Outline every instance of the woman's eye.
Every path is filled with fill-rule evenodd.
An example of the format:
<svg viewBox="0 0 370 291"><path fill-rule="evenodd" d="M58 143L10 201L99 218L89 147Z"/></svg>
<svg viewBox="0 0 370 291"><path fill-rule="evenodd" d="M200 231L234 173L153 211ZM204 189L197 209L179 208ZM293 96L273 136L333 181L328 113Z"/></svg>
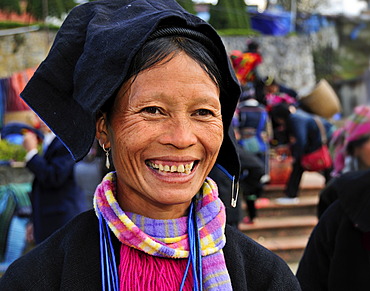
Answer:
<svg viewBox="0 0 370 291"><path fill-rule="evenodd" d="M147 107L142 110L142 112L145 112L151 114L159 114L160 112L159 108L154 106L150 107Z"/></svg>
<svg viewBox="0 0 370 291"><path fill-rule="evenodd" d="M213 115L212 111L211 111L207 109L200 109L198 110L197 110L196 114L199 116L207 116L212 115L213 117Z"/></svg>

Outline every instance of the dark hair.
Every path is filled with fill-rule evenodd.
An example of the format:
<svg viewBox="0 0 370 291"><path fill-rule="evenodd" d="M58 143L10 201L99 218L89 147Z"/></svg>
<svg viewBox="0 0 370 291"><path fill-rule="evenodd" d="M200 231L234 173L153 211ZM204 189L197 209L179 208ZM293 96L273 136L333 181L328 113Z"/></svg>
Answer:
<svg viewBox="0 0 370 291"><path fill-rule="evenodd" d="M347 153L352 156L354 155L355 149L360 147L364 144L370 139L370 135L367 135L359 139L349 142L346 149Z"/></svg>
<svg viewBox="0 0 370 291"><path fill-rule="evenodd" d="M272 107L270 114L271 114L271 118L276 121L278 119L282 119L286 121L289 117L291 113L289 109L289 105L285 103L281 103Z"/></svg>
<svg viewBox="0 0 370 291"><path fill-rule="evenodd" d="M215 61L217 58L212 51L196 40L181 36L166 36L152 39L145 43L141 49L137 52L130 65L126 77L123 81L123 84L133 77L135 77L141 72L156 65L167 58L170 57L167 61L168 62L180 52L184 52L191 58L198 63L201 67L210 77L219 88L221 93L225 91L225 85L220 71ZM109 113L112 108L116 94L111 98L102 106L101 111L107 113L109 120Z"/></svg>
<svg viewBox="0 0 370 291"><path fill-rule="evenodd" d="M247 50L250 52L257 52L257 51L259 48L259 44L257 42L253 41L251 41L251 42L247 44Z"/></svg>

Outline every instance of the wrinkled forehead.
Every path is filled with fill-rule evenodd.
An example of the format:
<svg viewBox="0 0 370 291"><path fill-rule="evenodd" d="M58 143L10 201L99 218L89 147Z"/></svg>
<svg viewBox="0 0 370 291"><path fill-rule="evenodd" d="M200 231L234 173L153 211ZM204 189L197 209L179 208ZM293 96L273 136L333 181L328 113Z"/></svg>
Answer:
<svg viewBox="0 0 370 291"><path fill-rule="evenodd" d="M220 93L219 87L212 77L206 71L200 64L186 54L181 52L181 53L169 56L161 61L137 74L123 84L114 99L114 104L106 105L106 110L114 109L119 104L123 106L128 106L133 103L137 104L155 102L165 102L170 105L180 102L183 104L208 103L219 110L221 110Z"/></svg>

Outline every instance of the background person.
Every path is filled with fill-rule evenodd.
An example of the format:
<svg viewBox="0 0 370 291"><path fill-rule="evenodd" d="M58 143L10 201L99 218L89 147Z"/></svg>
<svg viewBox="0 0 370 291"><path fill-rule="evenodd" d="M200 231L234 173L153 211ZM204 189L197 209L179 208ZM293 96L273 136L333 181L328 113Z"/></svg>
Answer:
<svg viewBox="0 0 370 291"><path fill-rule="evenodd" d="M34 239L36 245L40 243L78 214L85 210L85 198L80 188L78 187L74 178L74 161L67 149L45 124L44 122L40 122L40 129L44 134L44 139L42 145L42 153L39 153L39 144L37 136L34 132L28 131L24 136L23 145L27 152L26 157L26 167L34 174L34 179L32 185L32 190L30 195L32 208L31 224L29 224L27 231L29 240Z"/></svg>
<svg viewBox="0 0 370 291"><path fill-rule="evenodd" d="M269 116L264 105L260 104L255 98L255 91L252 87L247 90L243 88L239 103L236 110L233 124L236 131L236 135L238 142L245 151L254 154L260 159L264 166L265 175L269 175L269 167L268 163L269 157L269 136L268 132L269 126Z"/></svg>
<svg viewBox="0 0 370 291"><path fill-rule="evenodd" d="M331 143L331 147L333 151L333 174L336 176L346 172L366 169L370 167L370 156L367 150L370 144L368 144L370 137L370 106L364 105L360 105L355 108L353 114L350 115L342 127L335 131Z"/></svg>
<svg viewBox="0 0 370 291"><path fill-rule="evenodd" d="M263 184L269 180L269 148L268 127L269 119L268 114L264 106L255 99L255 91L253 87L249 87L249 89L243 88L239 103L236 110L233 123L239 145L238 149L241 162L241 169L242 173L240 182L241 188L241 192L247 205L248 216L243 219L243 223L253 223L254 219L257 215L257 211L255 205L257 198L260 198L263 192Z"/></svg>
<svg viewBox="0 0 370 291"><path fill-rule="evenodd" d="M259 78L257 70L258 66L263 62L263 58L259 50L259 45L256 41L251 41L247 43L247 47L244 52L236 50L232 51L230 55L231 60L236 76L240 83L242 87L254 84Z"/></svg>
<svg viewBox="0 0 370 291"><path fill-rule="evenodd" d="M370 183L370 170L345 173L338 178L338 197L323 214L313 231L310 238L298 267L297 276L301 284L302 290L325 290L329 291L362 290L368 290L370 283L370 261L369 257L370 249L370 197L369 193Z"/></svg>
<svg viewBox="0 0 370 291"><path fill-rule="evenodd" d="M333 173L334 177L320 193L318 207L318 217L320 218L324 212L338 197L338 191L340 191L338 184L341 175L348 172L370 169L370 106L362 105L355 108L353 114L350 115L342 127L336 130L333 134L330 145L333 153Z"/></svg>
<svg viewBox="0 0 370 291"><path fill-rule="evenodd" d="M0 274L4 272L10 264L22 255L28 247L26 237L26 230L32 210L31 209L31 203L29 197L29 193L31 189L30 183L10 183L12 184L0 185L0 222L1 220L0 229Z"/></svg>
<svg viewBox="0 0 370 291"><path fill-rule="evenodd" d="M206 22L186 12L174 1L165 0L141 1L93 1L79 6L68 15L49 55L21 95L37 112L45 118L78 160L89 152L94 136L111 157L116 171L108 174L97 188L94 198L94 209L82 214L44 243L13 264L0 280L0 289L21 289L27 286L43 289L88 290L99 290L103 287L119 290L260 290L299 290L299 285L289 268L281 259L232 227L225 225L225 209L219 198L216 184L207 176L216 162L224 167L236 182L239 170L238 157L232 141L231 121L240 92L238 84L231 71L225 49L219 36ZM45 94L48 85L72 89L69 91L52 90L53 95ZM46 97L53 110L45 110L42 99ZM80 125L66 127L65 120ZM63 124L57 116L66 115ZM50 68L54 74L46 74ZM62 78L54 78L56 73Z"/></svg>
<svg viewBox="0 0 370 291"><path fill-rule="evenodd" d="M265 168L263 162L255 155L239 147L239 153L241 164L241 168L242 174L240 180L240 191L246 203L248 216L243 218L243 222L249 224L253 224L256 217L257 217L256 200L261 197L263 191L263 187L262 178L265 174Z"/></svg>
<svg viewBox="0 0 370 291"><path fill-rule="evenodd" d="M286 197L278 198L275 202L285 204L298 202L298 195L299 187L303 173L305 170L301 164L301 160L304 154L313 152L322 146L322 139L320 130L315 120L313 115L284 103L282 103L273 107L271 111L271 118L278 124L284 127L289 139L291 152L293 159L292 171L289 178L285 191ZM325 129L327 138L329 141L334 129L333 125L324 119L319 117ZM330 174L332 169L328 168L322 172L327 182L330 180Z"/></svg>
<svg viewBox="0 0 370 291"><path fill-rule="evenodd" d="M283 84L277 82L275 77L270 75L264 78L264 88L265 94L282 95L286 95L294 99L288 99L293 102L297 102L299 98L298 93L293 89L283 85Z"/></svg>

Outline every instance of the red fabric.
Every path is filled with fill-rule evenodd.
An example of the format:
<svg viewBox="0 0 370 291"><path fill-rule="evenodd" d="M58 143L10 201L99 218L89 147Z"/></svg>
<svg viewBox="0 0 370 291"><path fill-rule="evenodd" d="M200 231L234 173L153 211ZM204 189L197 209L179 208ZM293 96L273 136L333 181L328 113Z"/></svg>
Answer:
<svg viewBox="0 0 370 291"><path fill-rule="evenodd" d="M172 259L152 256L128 246L121 244L119 272L120 288L121 291L152 291L157 290L166 291L179 290L188 260L186 259ZM183 290L192 290L193 279L190 267Z"/></svg>
<svg viewBox="0 0 370 291"><path fill-rule="evenodd" d="M253 71L261 62L262 64L262 57L259 53L255 53L249 52L243 53L239 51L236 50L231 52L231 61L237 77L240 83L240 84L244 85L248 82L250 82L254 81L255 77Z"/></svg>
<svg viewBox="0 0 370 291"><path fill-rule="evenodd" d="M29 106L21 99L20 94L22 92L30 78L33 74L35 70L36 69L29 68L24 71L16 73L15 73L10 77L9 78L9 85L7 95L7 99L6 111L8 112L15 111L19 111L30 110Z"/></svg>
<svg viewBox="0 0 370 291"><path fill-rule="evenodd" d="M269 112L271 112L272 108L277 105L282 103L289 104L295 104L296 102L296 100L292 97L287 94L283 93L279 93L278 95L274 94L267 94L266 97L266 105L267 103L266 110Z"/></svg>
<svg viewBox="0 0 370 291"><path fill-rule="evenodd" d="M302 157L301 162L302 167L306 170L309 171L319 171L330 168L332 166L332 162L331 158L327 145L322 145L319 149L311 153L306 154Z"/></svg>

